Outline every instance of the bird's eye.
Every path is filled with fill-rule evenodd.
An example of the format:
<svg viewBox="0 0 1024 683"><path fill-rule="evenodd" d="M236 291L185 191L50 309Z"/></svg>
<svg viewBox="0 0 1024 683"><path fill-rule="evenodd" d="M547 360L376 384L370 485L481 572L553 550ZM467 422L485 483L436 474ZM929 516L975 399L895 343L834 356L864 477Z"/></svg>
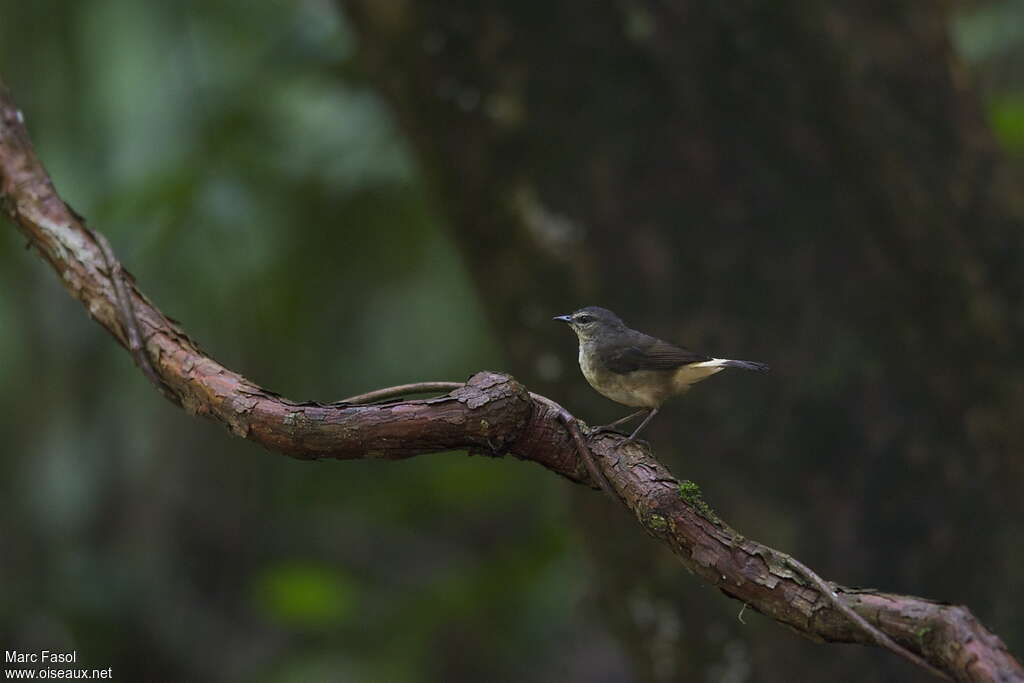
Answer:
<svg viewBox="0 0 1024 683"><path fill-rule="evenodd" d="M590 315L581 315L576 318L576 322L579 324L588 324L594 321L596 319Z"/></svg>

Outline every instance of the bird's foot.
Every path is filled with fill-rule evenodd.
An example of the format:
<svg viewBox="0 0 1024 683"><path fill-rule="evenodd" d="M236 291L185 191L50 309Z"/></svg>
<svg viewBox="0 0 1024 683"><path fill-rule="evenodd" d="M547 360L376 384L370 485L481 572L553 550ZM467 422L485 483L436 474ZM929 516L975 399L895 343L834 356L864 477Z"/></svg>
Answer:
<svg viewBox="0 0 1024 683"><path fill-rule="evenodd" d="M628 431L620 430L616 424L612 423L612 424L593 427L589 431L589 435L596 435L604 433L611 433L623 436L628 436Z"/></svg>
<svg viewBox="0 0 1024 683"><path fill-rule="evenodd" d="M634 436L630 436L620 441L615 445L614 449L618 450L630 444L634 444L641 445L649 449L651 448L649 442L644 439L637 438Z"/></svg>
<svg viewBox="0 0 1024 683"><path fill-rule="evenodd" d="M612 433L625 436L630 432L621 431L617 428L627 423L637 417L644 414L646 410L639 410L622 418L616 420L606 425L594 427L590 430L590 434L594 435L602 433ZM630 435L636 434L635 431Z"/></svg>

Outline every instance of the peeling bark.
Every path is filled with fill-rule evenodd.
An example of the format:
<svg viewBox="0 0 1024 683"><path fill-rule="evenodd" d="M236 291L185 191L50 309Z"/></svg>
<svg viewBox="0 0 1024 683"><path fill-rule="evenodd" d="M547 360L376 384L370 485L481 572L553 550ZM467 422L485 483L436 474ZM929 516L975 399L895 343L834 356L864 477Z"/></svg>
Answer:
<svg viewBox="0 0 1024 683"><path fill-rule="evenodd" d="M258 386L204 354L182 329L153 306L131 281L128 293L147 353L161 379L187 412L220 421L233 433L281 453L298 458L399 458L452 449L498 456L506 453L537 463L576 482L595 487L553 402L534 397L510 376L491 372L476 373L464 386L438 398L365 405L293 402ZM872 642L871 636L836 609L831 600L803 579L799 564L787 555L739 535L719 518L691 482L679 481L640 444L622 445L621 437L602 434L587 437L587 445L614 491L648 533L666 544L688 569L724 593L808 637L827 642ZM111 264L105 259L97 235L61 200L33 150L21 114L0 83L0 205L94 319L127 348L128 337L117 301ZM835 595L880 630L934 666L961 681L1024 682L1024 670L998 638L983 627L966 608L918 598L834 585Z"/></svg>

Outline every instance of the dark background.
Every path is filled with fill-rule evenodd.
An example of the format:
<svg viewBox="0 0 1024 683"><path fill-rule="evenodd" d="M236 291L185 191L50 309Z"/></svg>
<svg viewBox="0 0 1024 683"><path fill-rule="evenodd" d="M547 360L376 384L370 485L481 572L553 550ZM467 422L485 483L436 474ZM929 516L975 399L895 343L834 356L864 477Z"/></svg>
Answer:
<svg viewBox="0 0 1024 683"><path fill-rule="evenodd" d="M595 424L624 413L589 390L575 366L575 340L549 317L593 302L609 306L638 327L709 353L769 362L771 375L723 374L666 409L646 435L675 474L699 482L716 510L742 533L796 555L831 580L966 604L1020 656L1023 652L1024 391L1020 164L1024 145L1024 2L616 2L185 2L0 0L0 70L24 111L38 150L65 199L107 235L146 293L222 363L291 398L330 400L394 383L464 377L481 368L508 371ZM657 681L928 680L890 655L862 647L813 645L740 606L700 583L604 498L523 463L444 454L400 462L301 463L267 453L169 406L9 228L0 239L0 497L0 639L5 649L78 649L80 666L112 667L118 680Z"/></svg>

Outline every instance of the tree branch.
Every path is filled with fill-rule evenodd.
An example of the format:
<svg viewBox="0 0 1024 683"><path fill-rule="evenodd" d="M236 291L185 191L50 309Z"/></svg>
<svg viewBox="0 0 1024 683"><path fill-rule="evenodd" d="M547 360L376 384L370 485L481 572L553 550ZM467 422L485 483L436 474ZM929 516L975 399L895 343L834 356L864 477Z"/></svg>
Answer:
<svg viewBox="0 0 1024 683"><path fill-rule="evenodd" d="M997 637L984 628L966 608L918 598L826 584L790 556L739 535L714 513L691 482L678 480L639 443L620 447L621 436L605 434L582 436L571 415L551 400L531 394L510 376L489 372L476 373L464 384L432 383L429 391L453 390L441 397L362 406L362 402L395 397L396 387L329 405L288 400L253 383L204 354L176 323L167 318L143 296L102 240L60 198L34 152L22 118L5 87L0 82L0 204L37 252L53 267L66 288L121 345L133 352L140 367L186 411L219 421L237 435L284 454L303 459L401 458L454 449L497 456L508 454L537 463L578 483L598 488L603 482L628 508L647 532L667 545L689 569L721 592L817 641L879 644L875 629L924 662L960 681L1024 682L1024 670ZM851 613L871 624L867 630Z"/></svg>

